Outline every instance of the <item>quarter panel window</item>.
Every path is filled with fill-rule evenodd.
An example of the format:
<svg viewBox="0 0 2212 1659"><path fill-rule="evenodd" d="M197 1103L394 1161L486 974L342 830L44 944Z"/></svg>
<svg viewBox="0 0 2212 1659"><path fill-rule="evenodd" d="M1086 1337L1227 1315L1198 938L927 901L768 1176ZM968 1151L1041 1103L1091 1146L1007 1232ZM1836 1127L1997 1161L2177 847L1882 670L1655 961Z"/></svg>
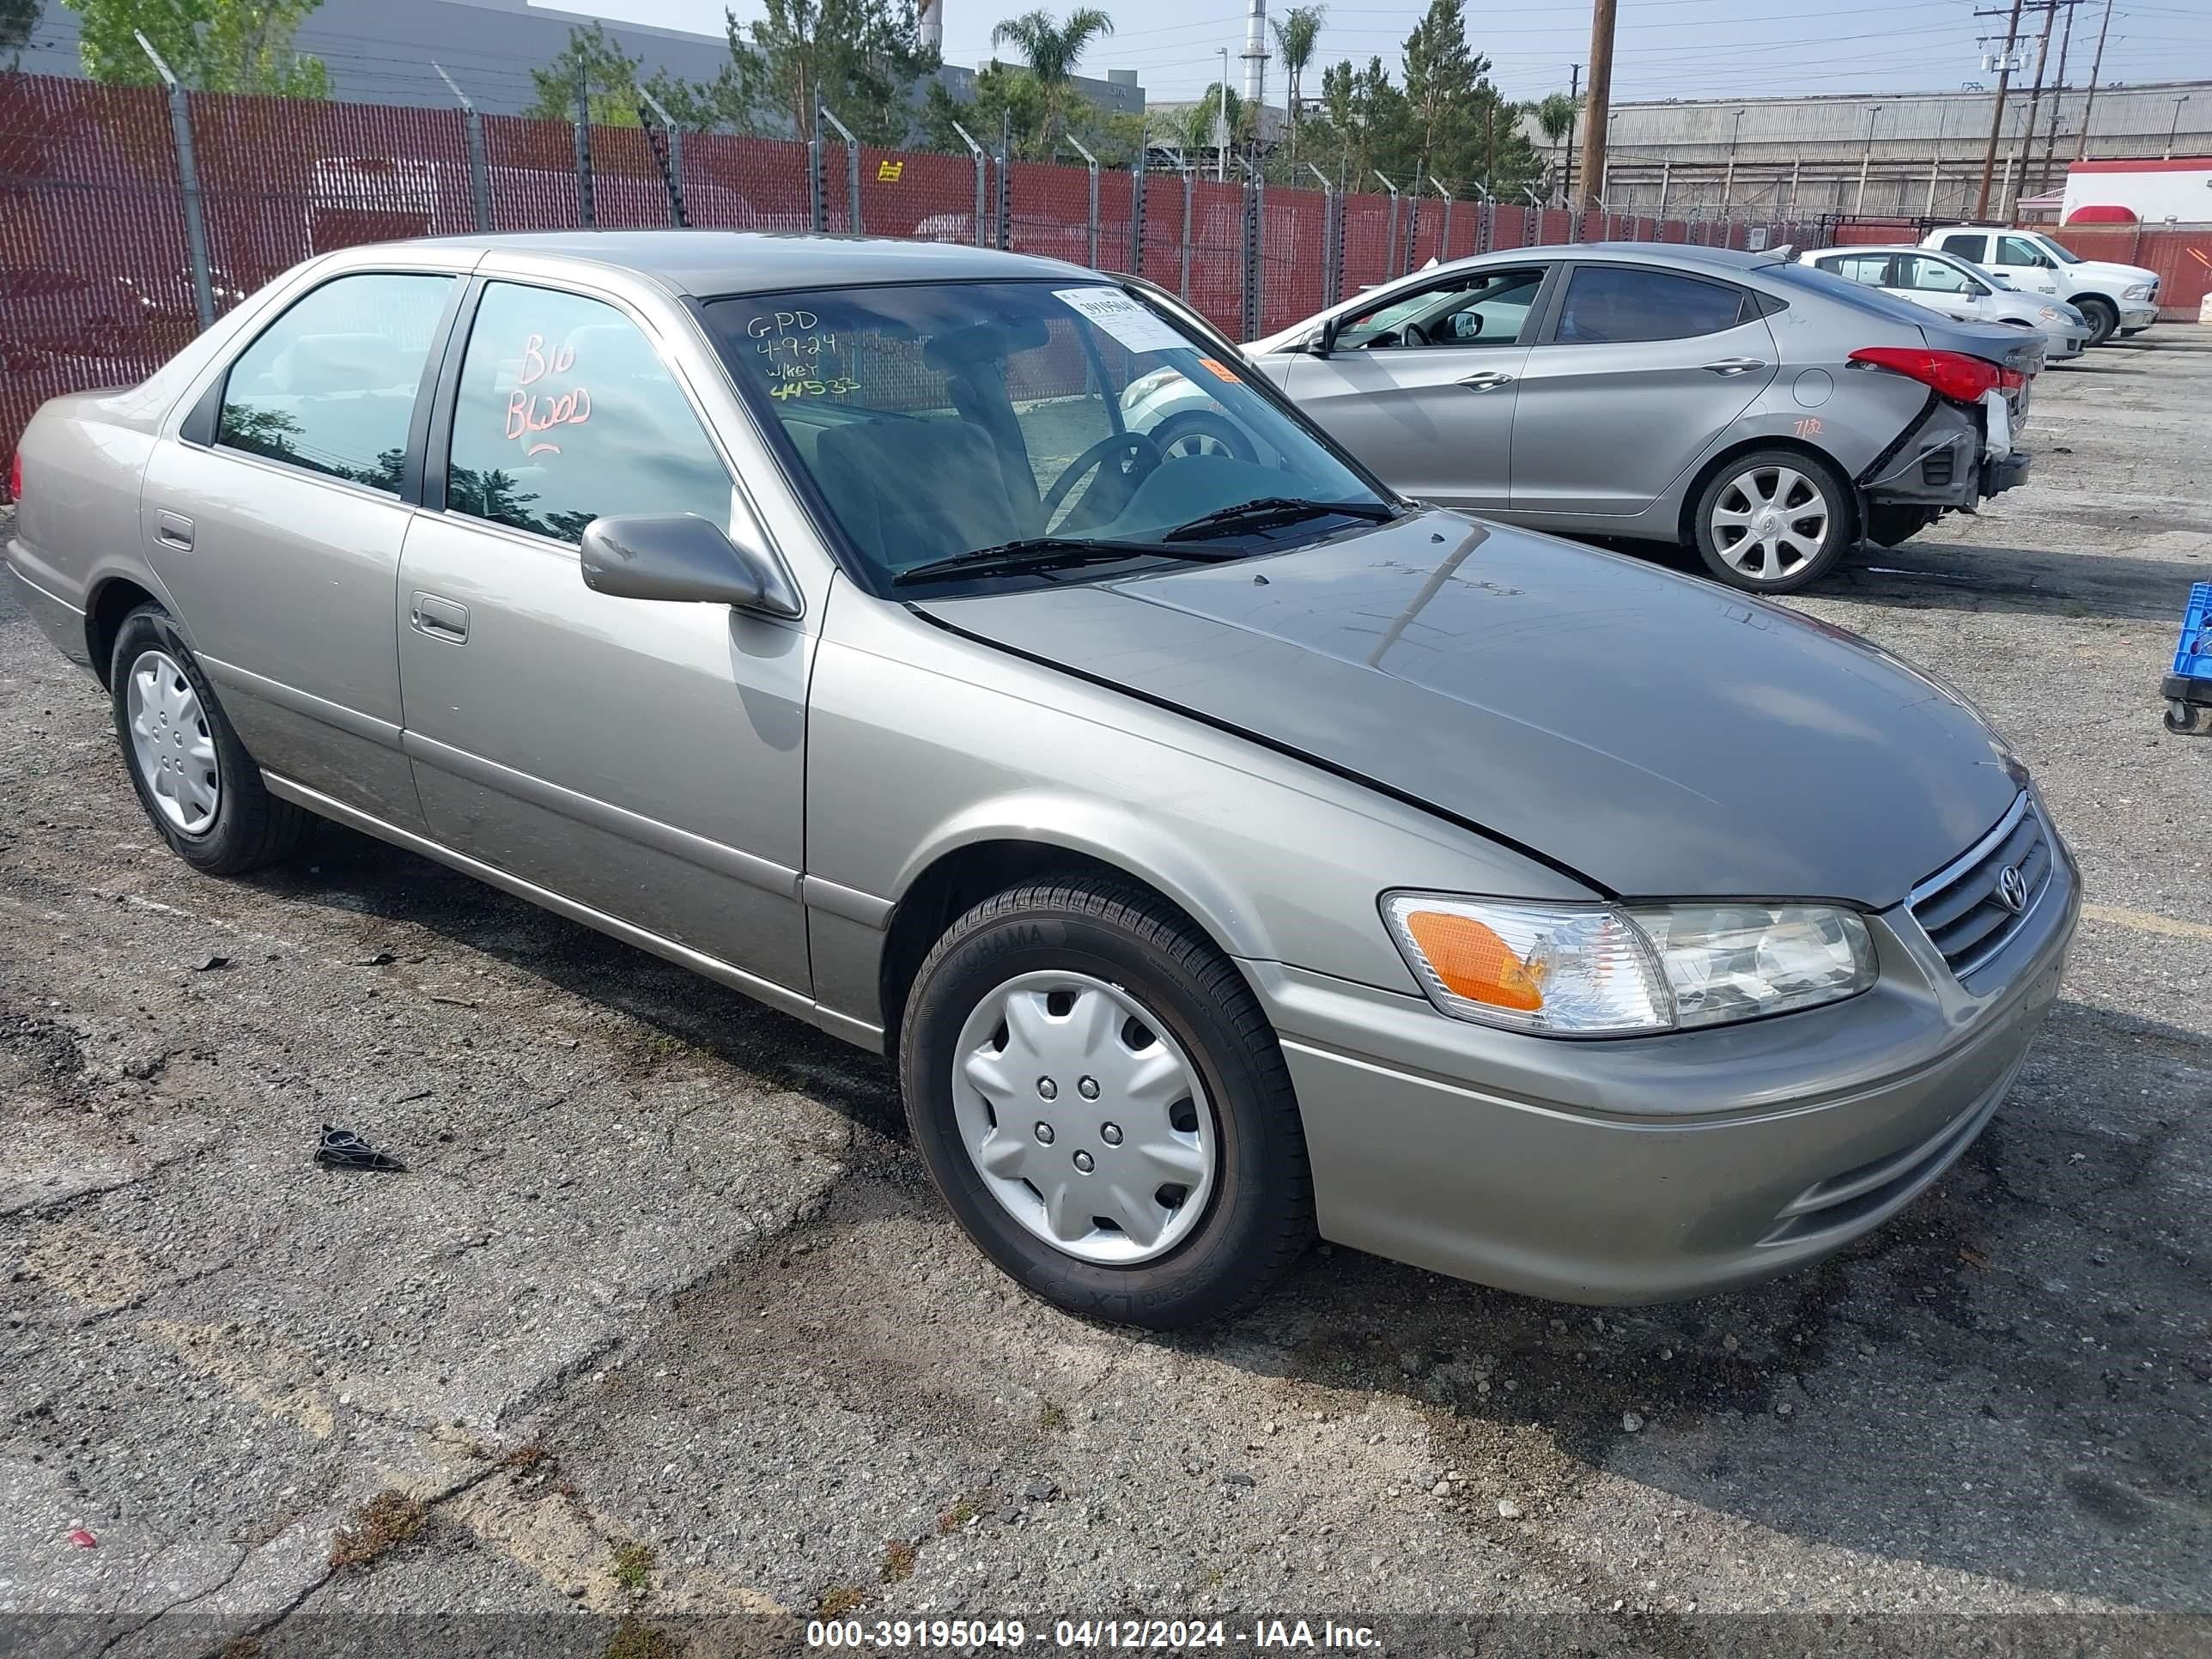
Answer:
<svg viewBox="0 0 2212 1659"><path fill-rule="evenodd" d="M732 510L731 481L689 400L642 331L619 309L585 296L497 282L484 289L469 337L454 410L447 475L448 509L573 543L595 518L623 514L696 514L727 529Z"/></svg>
<svg viewBox="0 0 2212 1659"><path fill-rule="evenodd" d="M428 355L456 278L441 275L366 273L334 279L302 297L258 337L228 370L215 443L396 495L405 456L408 433Z"/></svg>
<svg viewBox="0 0 2212 1659"><path fill-rule="evenodd" d="M1581 264L1572 270L1555 333L1557 343L1613 343L1686 338L1720 331L1756 315L1741 290L1723 284L1654 269Z"/></svg>

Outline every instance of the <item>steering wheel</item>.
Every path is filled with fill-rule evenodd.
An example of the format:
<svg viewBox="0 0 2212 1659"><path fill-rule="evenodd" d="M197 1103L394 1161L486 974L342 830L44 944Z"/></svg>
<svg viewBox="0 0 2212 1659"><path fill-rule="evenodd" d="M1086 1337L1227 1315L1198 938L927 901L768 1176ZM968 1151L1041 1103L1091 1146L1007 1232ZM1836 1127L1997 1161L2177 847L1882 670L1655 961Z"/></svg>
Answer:
<svg viewBox="0 0 2212 1659"><path fill-rule="evenodd" d="M1124 497L1162 464L1162 453L1158 445L1146 434L1127 431L1112 434L1091 445L1061 471L1042 500L1043 522L1051 526L1056 514L1078 483L1121 455L1127 458L1119 474L1127 486Z"/></svg>

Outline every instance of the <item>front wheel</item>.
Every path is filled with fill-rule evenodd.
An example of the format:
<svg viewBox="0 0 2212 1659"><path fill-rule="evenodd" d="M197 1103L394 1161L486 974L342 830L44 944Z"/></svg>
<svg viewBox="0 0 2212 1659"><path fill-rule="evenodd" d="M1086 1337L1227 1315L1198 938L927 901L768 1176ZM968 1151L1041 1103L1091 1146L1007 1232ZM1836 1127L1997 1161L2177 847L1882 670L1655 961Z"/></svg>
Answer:
<svg viewBox="0 0 2212 1659"><path fill-rule="evenodd" d="M1237 969L1164 901L1119 882L1084 875L1018 888L989 899L957 921L924 960L908 1003L899 1044L902 1089L915 1146L956 1218L998 1266L1036 1294L1070 1311L1163 1330L1222 1318L1255 1300L1311 1239L1313 1209L1306 1152L1288 1073L1271 1025Z"/></svg>
<svg viewBox="0 0 2212 1659"><path fill-rule="evenodd" d="M2118 329L2118 319L2117 310L2108 301L2098 296L2088 296L2074 303L2092 327L2087 346L2093 348L2105 344Z"/></svg>
<svg viewBox="0 0 2212 1659"><path fill-rule="evenodd" d="M1707 483L1693 507L1694 542L1710 572L1728 585L1763 594L1798 591L1831 570L1856 540L1853 503L1848 485L1833 467L1816 457L1796 450L1771 449L1753 452L1730 461Z"/></svg>

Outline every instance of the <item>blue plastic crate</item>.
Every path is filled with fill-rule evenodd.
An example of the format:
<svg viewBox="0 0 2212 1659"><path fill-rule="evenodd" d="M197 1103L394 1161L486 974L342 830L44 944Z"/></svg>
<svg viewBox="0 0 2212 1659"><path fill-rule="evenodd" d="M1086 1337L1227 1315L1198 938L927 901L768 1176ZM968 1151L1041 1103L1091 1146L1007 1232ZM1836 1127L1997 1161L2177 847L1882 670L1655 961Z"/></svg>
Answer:
<svg viewBox="0 0 2212 1659"><path fill-rule="evenodd" d="M2212 679L2212 582L2199 582L2192 587L2186 608L2172 669L2174 676L2191 679Z"/></svg>
<svg viewBox="0 0 2212 1659"><path fill-rule="evenodd" d="M2163 682L2160 693L2167 706L2164 721L2168 731L2181 734L2212 736L2212 582L2200 582L2193 586L2186 607L2172 672Z"/></svg>

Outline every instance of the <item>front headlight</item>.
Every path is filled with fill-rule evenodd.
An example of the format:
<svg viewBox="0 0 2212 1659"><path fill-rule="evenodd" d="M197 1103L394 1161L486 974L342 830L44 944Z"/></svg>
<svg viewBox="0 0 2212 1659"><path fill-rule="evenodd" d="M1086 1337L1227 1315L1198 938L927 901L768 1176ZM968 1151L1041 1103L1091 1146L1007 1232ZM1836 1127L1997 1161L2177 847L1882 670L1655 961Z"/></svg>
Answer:
<svg viewBox="0 0 2212 1659"><path fill-rule="evenodd" d="M2148 284L2136 284L2124 289L2123 295L2124 301L2141 301L2148 298L2151 291Z"/></svg>
<svg viewBox="0 0 2212 1659"><path fill-rule="evenodd" d="M1401 892L1385 895L1382 910L1395 941L1434 1005L1453 1017L1532 1033L1565 1036L1626 1035L1710 1025L1813 1006L1856 994L1873 984L1875 971L1873 945L1863 921L1849 910L1812 905L1698 904L1625 909L1607 905L1550 904Z"/></svg>
<svg viewBox="0 0 2212 1659"><path fill-rule="evenodd" d="M2039 312L2038 316L2040 322L2045 325L2056 325L2063 320L2062 314L2057 310L2045 307Z"/></svg>

